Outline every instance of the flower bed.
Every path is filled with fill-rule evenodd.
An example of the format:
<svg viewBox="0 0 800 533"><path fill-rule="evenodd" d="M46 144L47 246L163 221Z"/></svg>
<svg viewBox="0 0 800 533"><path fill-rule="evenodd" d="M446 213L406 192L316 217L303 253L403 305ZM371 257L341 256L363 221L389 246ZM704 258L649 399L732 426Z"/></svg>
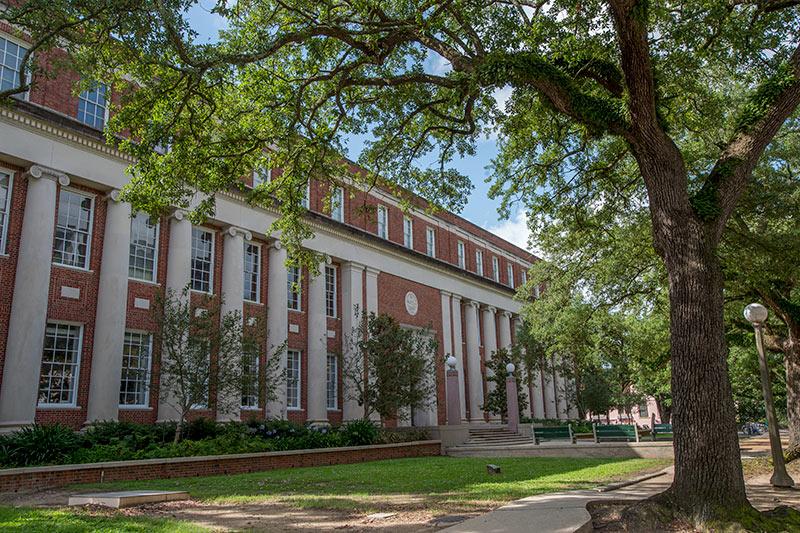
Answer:
<svg viewBox="0 0 800 533"><path fill-rule="evenodd" d="M220 424L202 417L187 425L182 442L173 443L176 426L173 422L148 425L125 422L105 422L96 424L80 433L64 426L31 426L10 434L0 436L0 466L7 468L44 465L79 464L101 462L237 454L357 446L427 440L427 433L421 430L396 432L379 428L369 421L361 420L350 422L341 426L316 428L279 420Z"/></svg>

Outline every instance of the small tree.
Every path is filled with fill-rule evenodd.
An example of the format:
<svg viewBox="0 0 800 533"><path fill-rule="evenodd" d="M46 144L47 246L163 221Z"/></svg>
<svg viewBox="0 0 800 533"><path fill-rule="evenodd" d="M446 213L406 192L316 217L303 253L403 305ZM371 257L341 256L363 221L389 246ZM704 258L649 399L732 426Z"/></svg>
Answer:
<svg viewBox="0 0 800 533"><path fill-rule="evenodd" d="M519 346L515 344L510 350L503 348L497 350L486 364L488 376L486 380L495 384L494 389L487 394L483 408L484 410L494 414L499 414L506 419L508 415L507 409L506 386L507 371L506 367L508 363L513 363L516 368L514 375L517 386L517 396L520 418L528 404L522 388L524 383L522 368L523 357Z"/></svg>
<svg viewBox="0 0 800 533"><path fill-rule="evenodd" d="M413 411L428 408L435 393L435 356L438 344L428 329L416 329L404 328L392 317L386 314L361 315L356 308L357 325L350 334L345 337L345 353L340 356L343 362L343 378L347 398L363 406L365 419L375 412L383 419L406 419L413 416Z"/></svg>
<svg viewBox="0 0 800 533"><path fill-rule="evenodd" d="M259 340L252 335L251 328L244 328L240 311L221 313L222 298L206 296L196 309L191 305L188 288L184 288L179 295L171 288L162 296L157 297L153 310L153 317L157 325L155 340L161 349L159 394L161 402L173 407L179 416L174 442L179 442L190 411L201 406L223 411L238 409L245 375L245 363L254 346L259 345Z"/></svg>

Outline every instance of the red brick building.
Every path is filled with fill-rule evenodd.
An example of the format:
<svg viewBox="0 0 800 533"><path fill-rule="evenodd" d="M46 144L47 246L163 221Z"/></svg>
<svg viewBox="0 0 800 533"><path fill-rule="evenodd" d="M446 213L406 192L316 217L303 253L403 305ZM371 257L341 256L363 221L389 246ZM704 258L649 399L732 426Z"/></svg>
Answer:
<svg viewBox="0 0 800 533"><path fill-rule="evenodd" d="M415 414L414 425L433 425L445 422L443 359L450 354L456 357L461 376L462 419L483 422L484 362L499 347L512 344L520 303L513 298L535 256L452 214L403 213L394 197L380 191L342 191L339 208L325 215L322 188L313 182L309 187L308 220L316 235L307 246L327 257L316 279L303 273L300 293L291 290L298 273L285 267L286 251L274 237L264 233L278 213L252 206L238 193L220 193L215 216L200 228L192 225L181 210L154 222L117 198L128 178L125 170L132 160L103 141L102 131L113 95L103 85L77 95L72 92L76 77L64 72L53 79L35 79L33 88L11 107L0 109L0 410L0 428L57 421L78 427L90 421L114 419L149 422L174 418L174 410L158 398L157 346L153 346L151 308L158 291L192 285L194 301L204 294L224 295L226 309L240 309L246 318L266 316L268 345L276 346L288 338L288 352L282 355L291 380L277 401L264 406L256 391L242 391L241 413L230 414L198 409L198 414L222 419L273 416L302 421L338 421L360 417L358 405L347 399L334 353L341 348L342 336L354 326L353 307L392 314L402 325L429 327L438 340L437 395L430 412ZM557 377L530 387L534 415L566 417L565 402L559 401ZM0 86L14 84L26 43L0 32ZM365 201L376 206L376 215L369 218L355 208ZM264 353L252 366L264 365Z"/></svg>

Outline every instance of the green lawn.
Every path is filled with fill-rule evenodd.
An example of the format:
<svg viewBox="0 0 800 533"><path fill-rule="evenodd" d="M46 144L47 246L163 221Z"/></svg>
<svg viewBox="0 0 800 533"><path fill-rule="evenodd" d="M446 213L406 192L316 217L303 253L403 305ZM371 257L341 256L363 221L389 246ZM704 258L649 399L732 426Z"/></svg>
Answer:
<svg viewBox="0 0 800 533"><path fill-rule="evenodd" d="M53 509L0 507L0 531L7 532L18 531L28 533L81 533L89 531L101 531L105 533L139 533L193 533L207 530L188 523L175 520L122 516L118 513L108 512L93 512L71 509Z"/></svg>
<svg viewBox="0 0 800 533"><path fill-rule="evenodd" d="M188 490L193 498L212 503L250 503L268 501L279 502L293 507L369 511L402 502L440 508L485 508L530 495L572 489L589 488L645 470L657 469L669 465L669 460L629 459L624 460L560 458L505 458L501 459L430 457L381 461L358 464L288 469L238 475L108 483L100 485L81 486L80 490L130 490L141 489ZM502 474L495 476L487 475L486 466L489 462L501 466Z"/></svg>

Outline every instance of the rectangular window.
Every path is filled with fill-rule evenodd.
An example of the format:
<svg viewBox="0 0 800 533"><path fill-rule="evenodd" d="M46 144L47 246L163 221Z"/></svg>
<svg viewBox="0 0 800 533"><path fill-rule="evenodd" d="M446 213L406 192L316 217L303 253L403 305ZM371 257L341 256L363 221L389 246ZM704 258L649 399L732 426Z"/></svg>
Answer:
<svg viewBox="0 0 800 533"><path fill-rule="evenodd" d="M8 225L12 187L12 177L10 174L0 171L0 254L7 254L7 243Z"/></svg>
<svg viewBox="0 0 800 533"><path fill-rule="evenodd" d="M261 248L258 244L245 243L244 252L244 278L243 297L245 300L258 303L260 300L260 254Z"/></svg>
<svg viewBox="0 0 800 533"><path fill-rule="evenodd" d="M340 222L344 222L344 192L342 188L336 187L333 192L331 199L331 218L335 220Z"/></svg>
<svg viewBox="0 0 800 533"><path fill-rule="evenodd" d="M521 277L522 283L523 285L527 284L527 271L523 269L521 272Z"/></svg>
<svg viewBox="0 0 800 533"><path fill-rule="evenodd" d="M514 275L513 266L511 263L507 263L507 282L509 287L514 288Z"/></svg>
<svg viewBox="0 0 800 533"><path fill-rule="evenodd" d="M242 392L241 407L244 409L259 409L259 355L258 351L249 351L244 353L243 369L242 376Z"/></svg>
<svg viewBox="0 0 800 533"><path fill-rule="evenodd" d="M638 409L639 417L649 417L649 413L647 401L643 403L639 404Z"/></svg>
<svg viewBox="0 0 800 533"><path fill-rule="evenodd" d="M377 209L377 232L378 236L384 239L388 239L388 211L386 207L380 204Z"/></svg>
<svg viewBox="0 0 800 533"><path fill-rule="evenodd" d="M287 408L292 409L300 409L301 404L300 400L301 382L301 352L296 350L288 350L287 355Z"/></svg>
<svg viewBox="0 0 800 533"><path fill-rule="evenodd" d="M302 200L301 205L306 209L310 209L310 183L307 183L306 185L304 198Z"/></svg>
<svg viewBox="0 0 800 533"><path fill-rule="evenodd" d="M539 299L540 297L540 289L539 285L535 285L533 291L534 298Z"/></svg>
<svg viewBox="0 0 800 533"><path fill-rule="evenodd" d="M326 316L333 318L336 318L337 314L337 272L335 266L327 265L325 268L325 278Z"/></svg>
<svg viewBox="0 0 800 533"><path fill-rule="evenodd" d="M41 367L38 400L39 405L75 406L76 402L82 344L82 326L57 323L48 323L46 327Z"/></svg>
<svg viewBox="0 0 800 533"><path fill-rule="evenodd" d="M157 280L157 267L158 235L159 225L157 221L153 221L146 213L138 213L131 220L131 230L129 254L129 278L153 282Z"/></svg>
<svg viewBox="0 0 800 533"><path fill-rule="evenodd" d="M100 83L94 83L90 88L80 93L78 103L78 109L77 116L78 120L91 127L101 130L103 129L107 119L108 108L107 101L107 85Z"/></svg>
<svg viewBox="0 0 800 533"><path fill-rule="evenodd" d="M483 276L483 255L481 250L476 250L476 273L481 276Z"/></svg>
<svg viewBox="0 0 800 533"><path fill-rule="evenodd" d="M268 168L262 168L257 169L253 171L253 189L263 184L269 183L271 174L271 170Z"/></svg>
<svg viewBox="0 0 800 533"><path fill-rule="evenodd" d="M0 37L0 90L6 90L14 88L19 85L19 77L22 60L28 48L19 45L5 38Z"/></svg>
<svg viewBox="0 0 800 533"><path fill-rule="evenodd" d="M53 262L56 264L81 268L88 268L93 212L93 198L89 196L65 189L61 189L59 196L59 201L53 253Z"/></svg>
<svg viewBox="0 0 800 533"><path fill-rule="evenodd" d="M409 217L404 217L404 223L403 227L404 231L404 246L408 248L413 248L413 220Z"/></svg>
<svg viewBox="0 0 800 533"><path fill-rule="evenodd" d="M327 377L326 381L327 391L327 409L332 410L336 410L338 407L338 357L334 354L327 354Z"/></svg>
<svg viewBox="0 0 800 533"><path fill-rule="evenodd" d="M500 277L499 260L496 256L493 256L492 259L493 274L493 279L496 283L500 281Z"/></svg>
<svg viewBox="0 0 800 533"><path fill-rule="evenodd" d="M427 228L426 233L426 249L428 257L436 257L436 239L435 230L432 228Z"/></svg>
<svg viewBox="0 0 800 533"><path fill-rule="evenodd" d="M144 407L148 405L149 399L149 390L152 354L152 336L147 333L125 331L124 336L119 406L129 406Z"/></svg>
<svg viewBox="0 0 800 533"><path fill-rule="evenodd" d="M192 394L197 401L191 405L191 409L198 410L208 409L210 390L210 377L211 372L203 372L203 369L210 368L211 360L210 346L207 340L196 340L195 342L202 343L193 349L205 351L205 362L197 362L194 354L189 358L191 366L189 370L190 374L195 376L194 382L191 388ZM197 363L207 365L198 370L196 366ZM202 394L201 399L194 396ZM202 379L202 383L197 382Z"/></svg>
<svg viewBox="0 0 800 533"><path fill-rule="evenodd" d="M465 250L465 245L463 242L459 241L457 244L458 266L463 269L467 268L466 267Z"/></svg>
<svg viewBox="0 0 800 533"><path fill-rule="evenodd" d="M214 238L214 232L196 227L192 227L192 240L191 281L191 289L196 291L208 293L212 292L213 272Z"/></svg>
<svg viewBox="0 0 800 533"><path fill-rule="evenodd" d="M288 309L296 311L301 311L301 297L300 274L300 270L298 266L287 267L287 283Z"/></svg>

